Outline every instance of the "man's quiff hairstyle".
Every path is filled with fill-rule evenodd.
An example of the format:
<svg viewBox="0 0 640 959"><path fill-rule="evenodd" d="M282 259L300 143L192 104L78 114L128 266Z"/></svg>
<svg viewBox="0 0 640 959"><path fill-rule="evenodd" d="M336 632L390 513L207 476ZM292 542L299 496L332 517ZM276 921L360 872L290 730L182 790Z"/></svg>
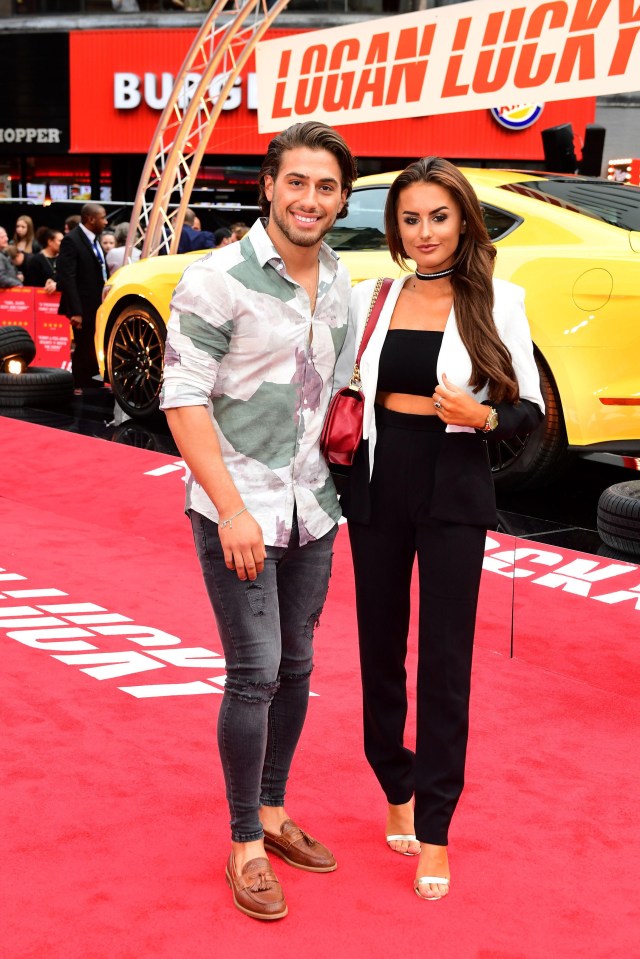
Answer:
<svg viewBox="0 0 640 959"><path fill-rule="evenodd" d="M347 191L347 199L351 195L353 182L357 177L356 161L342 136L326 124L315 121L293 124L272 139L267 149L258 178L259 190L258 204L263 215L268 217L270 212L270 202L265 195L265 177L269 176L275 181L279 172L284 152L303 147L313 150L326 150L335 157L341 172L341 189ZM337 219L345 218L348 213L348 201L338 214Z"/></svg>

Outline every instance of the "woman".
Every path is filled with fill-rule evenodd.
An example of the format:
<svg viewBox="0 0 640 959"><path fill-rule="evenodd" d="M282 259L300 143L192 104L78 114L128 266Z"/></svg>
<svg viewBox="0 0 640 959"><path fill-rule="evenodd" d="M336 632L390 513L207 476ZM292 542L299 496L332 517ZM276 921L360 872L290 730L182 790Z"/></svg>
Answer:
<svg viewBox="0 0 640 959"><path fill-rule="evenodd" d="M53 293L57 291L56 269L58 256L63 235L60 231L46 229L41 234L44 246L40 253L33 255L25 269L25 285L35 287L44 288L46 293Z"/></svg>
<svg viewBox="0 0 640 959"><path fill-rule="evenodd" d="M14 236L12 242L18 249L28 254L40 252L41 247L34 238L34 225L32 219L26 215L21 215L16 221Z"/></svg>
<svg viewBox="0 0 640 959"><path fill-rule="evenodd" d="M395 263L408 270L407 260L414 260L418 269L393 282L360 365L364 401L364 435L342 504L348 522L355 572L364 708L365 752L388 800L387 841L393 852L419 856L413 890L423 899L438 899L449 893L448 828L463 787L473 638L486 531L496 520L494 491L484 439L487 433L502 438L533 430L542 420L544 406L520 287L492 278L495 249L489 239L475 192L460 171L446 160L430 156L409 165L390 187L385 212L386 240ZM407 701L405 664L411 576L416 553L419 567L419 652L417 686L417 732L415 753L403 744ZM352 311L357 343L362 335L376 281L365 281L352 291Z"/></svg>
<svg viewBox="0 0 640 959"><path fill-rule="evenodd" d="M116 244L115 236L113 230L106 230L101 233L99 241L106 260L110 251L115 248Z"/></svg>

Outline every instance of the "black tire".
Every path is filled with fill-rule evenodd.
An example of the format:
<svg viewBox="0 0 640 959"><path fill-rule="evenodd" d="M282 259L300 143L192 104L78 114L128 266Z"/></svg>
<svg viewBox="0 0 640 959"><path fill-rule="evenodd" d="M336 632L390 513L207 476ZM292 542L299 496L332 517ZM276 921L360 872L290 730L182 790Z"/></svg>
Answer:
<svg viewBox="0 0 640 959"><path fill-rule="evenodd" d="M116 319L109 336L107 351L107 365L110 383L117 403L132 418L145 418L158 410L163 368L166 327L160 316L149 304L142 302L125 307Z"/></svg>
<svg viewBox="0 0 640 959"><path fill-rule="evenodd" d="M9 325L0 328L0 365L5 359L14 358L21 358L28 365L32 362L36 354L36 346L34 340L25 328L17 325Z"/></svg>
<svg viewBox="0 0 640 959"><path fill-rule="evenodd" d="M561 476L569 462L566 432L560 402L550 374L543 360L536 354L536 361L540 375L541 389L546 409L545 419L534 432L506 440L496 440L489 438L487 442L495 489L501 491L534 489L547 486Z"/></svg>
<svg viewBox="0 0 640 959"><path fill-rule="evenodd" d="M63 405L71 402L73 395L73 376L69 370L50 368L33 367L18 375L0 373L0 407L18 407L40 405L47 407Z"/></svg>
<svg viewBox="0 0 640 959"><path fill-rule="evenodd" d="M640 556L640 480L631 480L616 484L604 490L599 499L597 510L597 530L604 543L619 553Z"/></svg>

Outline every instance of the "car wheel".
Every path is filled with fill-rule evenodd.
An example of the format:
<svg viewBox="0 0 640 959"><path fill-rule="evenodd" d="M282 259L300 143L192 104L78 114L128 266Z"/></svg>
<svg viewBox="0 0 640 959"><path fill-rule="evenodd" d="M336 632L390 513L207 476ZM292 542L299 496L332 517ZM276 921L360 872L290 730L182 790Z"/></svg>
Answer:
<svg viewBox="0 0 640 959"><path fill-rule="evenodd" d="M125 307L116 319L109 336L106 359L110 383L116 400L121 408L131 417L142 418L150 415L158 410L163 368L164 346L166 338L166 327L159 315L148 303Z"/></svg>
<svg viewBox="0 0 640 959"><path fill-rule="evenodd" d="M532 489L547 485L561 476L569 460L565 427L560 403L550 375L543 361L535 356L540 376L541 390L546 410L545 418L538 428L530 434L518 435L508 440L488 439L487 443L494 484L497 490Z"/></svg>
<svg viewBox="0 0 640 959"><path fill-rule="evenodd" d="M620 553L640 556L640 479L616 484L603 491L599 499L597 510L597 529L601 539L608 546Z"/></svg>
<svg viewBox="0 0 640 959"><path fill-rule="evenodd" d="M19 375L0 373L0 407L17 407L39 405L47 407L65 404L71 401L73 396L73 376L69 370L50 368L31 367Z"/></svg>
<svg viewBox="0 0 640 959"><path fill-rule="evenodd" d="M24 327L16 325L9 325L0 328L0 363L6 359L15 357L23 359L26 365L32 362L36 354L36 346L34 341L30 334Z"/></svg>

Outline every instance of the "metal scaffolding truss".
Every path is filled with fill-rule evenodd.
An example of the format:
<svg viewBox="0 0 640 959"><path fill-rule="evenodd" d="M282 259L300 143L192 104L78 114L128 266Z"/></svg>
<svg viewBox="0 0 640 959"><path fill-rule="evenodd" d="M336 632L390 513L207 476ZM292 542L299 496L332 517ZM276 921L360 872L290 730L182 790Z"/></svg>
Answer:
<svg viewBox="0 0 640 959"><path fill-rule="evenodd" d="M197 173L209 139L229 93L260 39L278 15L288 5L288 0L215 0L184 61L151 143L137 192L125 252L125 262L130 262L133 247L140 249L142 257L176 252L185 214Z"/></svg>

